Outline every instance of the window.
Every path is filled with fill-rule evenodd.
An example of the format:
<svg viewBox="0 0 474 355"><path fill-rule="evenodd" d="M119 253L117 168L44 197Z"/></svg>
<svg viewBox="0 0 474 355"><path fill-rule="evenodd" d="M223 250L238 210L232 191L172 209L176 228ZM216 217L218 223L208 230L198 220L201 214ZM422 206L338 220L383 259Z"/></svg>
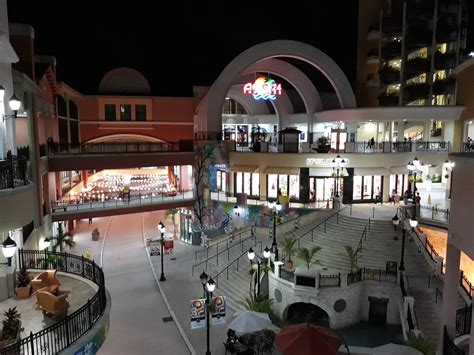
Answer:
<svg viewBox="0 0 474 355"><path fill-rule="evenodd" d="M299 199L299 190L300 186L299 181L299 175L290 175L289 178L290 183L289 190L290 198L295 199Z"/></svg>
<svg viewBox="0 0 474 355"><path fill-rule="evenodd" d="M251 190L251 173L244 173L244 184L243 189L244 187L244 193L248 195L246 196L250 196L252 195Z"/></svg>
<svg viewBox="0 0 474 355"><path fill-rule="evenodd" d="M70 100L69 101L69 117L73 119L78 119L78 108L74 101Z"/></svg>
<svg viewBox="0 0 474 355"><path fill-rule="evenodd" d="M67 117L67 107L66 102L61 96L57 96L58 116Z"/></svg>
<svg viewBox="0 0 474 355"><path fill-rule="evenodd" d="M122 104L121 106L120 104L120 120L123 121L130 121L131 119L131 105L126 105Z"/></svg>
<svg viewBox="0 0 474 355"><path fill-rule="evenodd" d="M105 104L105 120L108 121L115 121L116 119L116 114L115 105L113 104Z"/></svg>
<svg viewBox="0 0 474 355"><path fill-rule="evenodd" d="M259 185L259 181L260 177L258 173L253 173L252 176L252 195L255 196L259 196L260 194Z"/></svg>
<svg viewBox="0 0 474 355"><path fill-rule="evenodd" d="M146 121L147 117L146 116L146 105L135 105L135 120L138 121Z"/></svg>
<svg viewBox="0 0 474 355"><path fill-rule="evenodd" d="M221 188L221 176L222 172L218 170L216 173L216 185L218 186L216 186L219 191Z"/></svg>
<svg viewBox="0 0 474 355"><path fill-rule="evenodd" d="M268 191L268 197L271 198L277 198L278 180L278 175L274 174L269 174L267 175L268 181L267 187Z"/></svg>
<svg viewBox="0 0 474 355"><path fill-rule="evenodd" d="M242 193L242 174L243 173L240 172L236 173L236 193Z"/></svg>

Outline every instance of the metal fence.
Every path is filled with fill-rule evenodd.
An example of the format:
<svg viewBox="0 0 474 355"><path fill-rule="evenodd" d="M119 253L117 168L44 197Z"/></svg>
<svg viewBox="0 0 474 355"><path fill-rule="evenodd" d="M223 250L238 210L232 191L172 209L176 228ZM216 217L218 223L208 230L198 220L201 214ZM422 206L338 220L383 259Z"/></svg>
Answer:
<svg viewBox="0 0 474 355"><path fill-rule="evenodd" d="M471 326L472 304L468 306L467 305L463 308L458 309L456 313L456 335L454 336L458 337L466 334L470 334L471 330Z"/></svg>
<svg viewBox="0 0 474 355"><path fill-rule="evenodd" d="M341 280L340 273L336 274L330 275L325 275L319 274L319 288L330 287L340 287L341 284Z"/></svg>
<svg viewBox="0 0 474 355"><path fill-rule="evenodd" d="M419 209L420 217L419 215L420 218L429 219L435 221L442 222L448 224L449 222L450 213L449 209L445 209L429 206L420 206L420 211Z"/></svg>
<svg viewBox="0 0 474 355"><path fill-rule="evenodd" d="M349 273L347 277L347 284L349 285L357 282L369 280L383 282L397 283L397 273L381 269L367 268L362 268L357 271L353 273Z"/></svg>
<svg viewBox="0 0 474 355"><path fill-rule="evenodd" d="M102 269L95 264L95 262L73 254L61 253L33 250L19 250L19 260L20 268L24 266L30 269L48 269L50 268L67 273L75 274L92 281L99 287L97 293L80 308L60 321L36 333L30 333L28 337L22 339L18 342L0 350L0 355L21 354L40 354L51 355L56 354L67 348L92 328L102 315L106 306L106 296L104 275Z"/></svg>
<svg viewBox="0 0 474 355"><path fill-rule="evenodd" d="M465 353L462 349L458 348L451 339L450 339L445 326L444 328L443 345L443 355L464 355Z"/></svg>
<svg viewBox="0 0 474 355"><path fill-rule="evenodd" d="M470 281L468 279L464 274L464 271L461 271L460 280L461 285L464 290L471 299L474 294L474 288Z"/></svg>
<svg viewBox="0 0 474 355"><path fill-rule="evenodd" d="M2 160L0 162L0 190L13 188L27 185L29 182L27 171L27 160L21 156L12 156L12 159Z"/></svg>

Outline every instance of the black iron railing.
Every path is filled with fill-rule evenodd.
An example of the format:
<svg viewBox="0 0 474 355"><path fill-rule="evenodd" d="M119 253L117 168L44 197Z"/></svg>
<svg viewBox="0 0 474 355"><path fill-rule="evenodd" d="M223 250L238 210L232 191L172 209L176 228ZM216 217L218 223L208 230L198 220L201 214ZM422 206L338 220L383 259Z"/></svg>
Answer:
<svg viewBox="0 0 474 355"><path fill-rule="evenodd" d="M341 280L340 273L336 274L330 275L325 275L319 274L319 286L320 288L329 287L340 287L341 283Z"/></svg>
<svg viewBox="0 0 474 355"><path fill-rule="evenodd" d="M443 355L464 355L465 353L462 349L458 348L450 338L447 332L446 327L444 327L443 346Z"/></svg>
<svg viewBox="0 0 474 355"><path fill-rule="evenodd" d="M472 304L471 305L467 305L463 308L457 310L456 315L456 335L454 336L458 337L466 334L470 334L471 330L471 326Z"/></svg>
<svg viewBox="0 0 474 355"><path fill-rule="evenodd" d="M178 142L155 142L137 141L103 142L75 144L52 142L44 145L40 145L40 156L49 155L87 154L121 153L140 153L173 152L193 152L193 140L181 140Z"/></svg>
<svg viewBox="0 0 474 355"><path fill-rule="evenodd" d="M279 270L279 277L285 280L289 281L294 282L294 270L289 270L285 269L282 267L280 267Z"/></svg>
<svg viewBox="0 0 474 355"><path fill-rule="evenodd" d="M426 219L428 219L445 223L449 223L450 212L449 209L444 209L435 207L427 206L420 206L420 217Z"/></svg>
<svg viewBox="0 0 474 355"><path fill-rule="evenodd" d="M474 288L470 281L468 279L464 274L464 271L461 271L460 280L461 285L464 290L471 299L474 294Z"/></svg>
<svg viewBox="0 0 474 355"><path fill-rule="evenodd" d="M30 269L55 269L62 272L74 274L90 280L98 286L98 290L94 296L88 300L86 304L65 318L54 324L36 333L30 333L28 337L22 339L18 342L0 350L0 355L21 354L39 354L52 355L60 352L67 348L92 328L102 315L106 306L106 296L104 275L102 269L96 265L94 261L89 260L81 256L71 254L50 252L34 250L19 250L19 267L25 266Z"/></svg>
<svg viewBox="0 0 474 355"><path fill-rule="evenodd" d="M363 280L371 280L381 282L385 282L396 283L397 281L397 273L395 272L389 272L385 270L381 269L367 268L363 268Z"/></svg>
<svg viewBox="0 0 474 355"><path fill-rule="evenodd" d="M25 158L21 156L12 156L11 159L4 160L0 160L0 190L13 188L23 186L28 184L29 180L27 174L27 162Z"/></svg>
<svg viewBox="0 0 474 355"><path fill-rule="evenodd" d="M449 152L450 150L450 142L431 142L415 141L416 145L416 151L421 151L436 152L440 151L441 152Z"/></svg>

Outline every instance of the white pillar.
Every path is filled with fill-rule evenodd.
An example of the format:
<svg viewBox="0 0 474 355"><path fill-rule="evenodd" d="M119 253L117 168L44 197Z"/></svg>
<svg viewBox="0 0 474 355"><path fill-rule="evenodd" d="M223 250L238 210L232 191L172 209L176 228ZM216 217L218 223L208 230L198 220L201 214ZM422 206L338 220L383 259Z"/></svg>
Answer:
<svg viewBox="0 0 474 355"><path fill-rule="evenodd" d="M390 175L384 175L383 178L383 188L382 192L383 194L382 199L384 202L388 202L390 197Z"/></svg>
<svg viewBox="0 0 474 355"><path fill-rule="evenodd" d="M451 244L449 242L450 235L448 239L446 255L446 272L444 280L443 297L442 311L441 324L442 328L446 326L449 336L453 339L455 334L456 314L457 309L458 291L460 276L460 250ZM442 333L440 333L441 337Z"/></svg>

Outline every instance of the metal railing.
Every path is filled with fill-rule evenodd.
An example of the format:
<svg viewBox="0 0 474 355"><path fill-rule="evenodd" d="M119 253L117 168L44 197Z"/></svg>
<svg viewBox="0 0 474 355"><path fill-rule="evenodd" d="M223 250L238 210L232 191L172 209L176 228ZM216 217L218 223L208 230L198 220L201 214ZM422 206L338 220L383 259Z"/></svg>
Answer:
<svg viewBox="0 0 474 355"><path fill-rule="evenodd" d="M341 285L341 276L339 272L338 274L328 275L323 275L319 274L319 288L330 287L340 287Z"/></svg>
<svg viewBox="0 0 474 355"><path fill-rule="evenodd" d="M279 278L292 282L294 282L294 270L288 270L284 268L280 267L279 270Z"/></svg>
<svg viewBox="0 0 474 355"><path fill-rule="evenodd" d="M27 160L21 156L12 156L11 159L4 160L0 160L0 190L13 188L28 185L29 181L27 171Z"/></svg>
<svg viewBox="0 0 474 355"><path fill-rule="evenodd" d="M365 225L364 228L363 233L362 231L361 237L360 239L356 250L358 250L362 251L363 244L363 240L366 241L367 235L367 227L370 226L370 217L369 219L369 224ZM370 227L369 228L370 230Z"/></svg>
<svg viewBox="0 0 474 355"><path fill-rule="evenodd" d="M177 142L157 142L135 141L113 142L100 142L76 144L52 142L47 144L40 145L40 156L49 155L90 154L119 153L140 153L173 152L193 152L193 140L181 140Z"/></svg>
<svg viewBox="0 0 474 355"><path fill-rule="evenodd" d="M437 142L415 141L414 143L416 144L415 148L417 152L449 152L450 150L450 142Z"/></svg>
<svg viewBox="0 0 474 355"><path fill-rule="evenodd" d="M468 305L466 305L466 306L457 310L456 315L456 325L455 330L456 332L455 337L458 337L466 334L470 334L471 330L472 310L472 304Z"/></svg>
<svg viewBox="0 0 474 355"><path fill-rule="evenodd" d="M50 326L36 333L30 332L29 336L10 346L0 349L0 355L21 354L56 354L67 348L93 327L101 317L106 307L106 296L104 275L102 269L95 264L95 262L80 256L64 253L59 253L34 250L20 250L18 251L19 257L19 267L25 266L30 269L40 269L40 270L52 268L67 273L75 274L92 281L98 286L98 290L94 296L88 300L86 304L65 318Z"/></svg>
<svg viewBox="0 0 474 355"><path fill-rule="evenodd" d="M363 281L371 280L374 281L383 282L396 283L397 281L397 273L395 272L390 272L382 269L368 268L364 267L362 270L362 275Z"/></svg>
<svg viewBox="0 0 474 355"><path fill-rule="evenodd" d="M474 294L474 288L470 281L468 279L464 274L464 271L461 270L460 281L462 287L469 297L471 300Z"/></svg>
<svg viewBox="0 0 474 355"><path fill-rule="evenodd" d="M229 237L215 243L214 244L205 246L205 249L203 249L195 251L195 259L197 262L198 258L198 254L205 252L206 254L206 258L209 258L209 250L214 247L216 247L217 251L219 250L219 245L226 243L226 249L227 249L229 245L229 241L232 244L235 239L239 239L239 243L243 242L242 241L242 235L249 232L251 233L250 237L252 237L254 233L252 231L252 227L247 227L237 233L233 232L229 233L230 235ZM211 240L207 239L208 243L213 240Z"/></svg>
<svg viewBox="0 0 474 355"><path fill-rule="evenodd" d="M99 208L110 208L125 207L133 205L139 205L144 204L165 202L190 199L194 198L192 190L184 191L179 192L175 195L169 195L161 194L157 196L153 196L152 194L143 195L139 194L131 194L130 200L124 198L110 199L102 201L92 201L80 203L72 201L64 201L64 200L52 202L51 206L52 212L61 211L75 211Z"/></svg>
<svg viewBox="0 0 474 355"><path fill-rule="evenodd" d="M444 209L435 207L427 206L421 206L420 204L420 215L419 217L426 219L430 219L434 221L439 221L445 223L449 223L450 212L449 209Z"/></svg>

